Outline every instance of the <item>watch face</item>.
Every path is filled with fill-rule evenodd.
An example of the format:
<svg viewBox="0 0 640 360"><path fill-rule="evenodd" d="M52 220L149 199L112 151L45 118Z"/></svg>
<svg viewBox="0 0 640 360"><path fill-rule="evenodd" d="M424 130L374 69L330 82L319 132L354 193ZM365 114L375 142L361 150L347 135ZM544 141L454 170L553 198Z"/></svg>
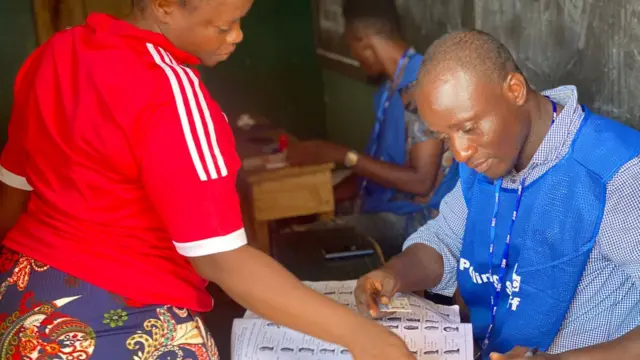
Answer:
<svg viewBox="0 0 640 360"><path fill-rule="evenodd" d="M358 156L357 153L353 152L348 152L345 159L345 164L347 167L351 167L355 165L356 164L358 160Z"/></svg>

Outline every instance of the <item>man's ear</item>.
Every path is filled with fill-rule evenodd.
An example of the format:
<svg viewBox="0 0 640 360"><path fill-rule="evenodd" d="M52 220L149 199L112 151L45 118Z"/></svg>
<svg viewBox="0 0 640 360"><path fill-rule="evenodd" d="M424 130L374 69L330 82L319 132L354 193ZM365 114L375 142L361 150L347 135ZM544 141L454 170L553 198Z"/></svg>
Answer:
<svg viewBox="0 0 640 360"><path fill-rule="evenodd" d="M526 80L523 75L517 72L510 72L507 77L504 84L504 92L507 98L511 102L517 106L522 106L526 102L528 94L528 85Z"/></svg>

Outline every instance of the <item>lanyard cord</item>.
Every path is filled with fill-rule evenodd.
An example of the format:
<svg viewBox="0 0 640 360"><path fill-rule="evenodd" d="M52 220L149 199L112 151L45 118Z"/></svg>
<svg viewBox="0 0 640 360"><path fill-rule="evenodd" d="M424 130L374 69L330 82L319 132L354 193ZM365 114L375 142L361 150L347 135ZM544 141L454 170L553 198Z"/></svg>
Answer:
<svg viewBox="0 0 640 360"><path fill-rule="evenodd" d="M513 229L519 210L525 184L526 177L523 175L518 187L517 195L507 235L505 240L505 244L500 265L500 270L498 275L497 284L494 283L493 272L493 262L495 242L495 233L500 196L503 180L502 178L496 180L494 189L495 195L495 202L490 227L489 263L489 272L490 278L495 287L495 291L491 298L491 314L490 323L482 345L483 352L487 347L495 324L495 320L502 287L506 273L512 234ZM552 127L557 118L557 105L552 99L548 98L551 102L553 110L553 115L551 125Z"/></svg>
<svg viewBox="0 0 640 360"><path fill-rule="evenodd" d="M410 59L416 52L414 48L408 48L403 54L396 68L393 79L387 83L387 87L381 98L380 105L376 114L376 120L373 131L373 143L368 155L372 157L375 157L378 145L382 124L384 123L393 93L396 89L396 85L400 80L400 78ZM368 182L366 178L363 178L359 191L359 199L361 199Z"/></svg>

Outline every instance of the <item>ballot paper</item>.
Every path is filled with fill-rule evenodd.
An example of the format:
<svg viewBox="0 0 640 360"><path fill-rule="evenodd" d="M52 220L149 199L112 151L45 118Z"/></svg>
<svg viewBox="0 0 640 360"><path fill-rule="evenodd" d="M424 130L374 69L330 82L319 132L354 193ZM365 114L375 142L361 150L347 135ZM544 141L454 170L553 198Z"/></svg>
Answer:
<svg viewBox="0 0 640 360"><path fill-rule="evenodd" d="M378 321L403 339L419 360L473 360L473 337L471 324L460 324L459 308L455 306L447 306L439 305L412 294L402 294L411 307L412 311L395 313ZM265 320L248 311L243 318L234 320L232 332L232 360L323 360L327 359L344 360L353 359L347 350L337 345L322 341ZM329 282L306 282L305 284L314 290L354 310L356 306L353 294L356 281L331 281Z"/></svg>

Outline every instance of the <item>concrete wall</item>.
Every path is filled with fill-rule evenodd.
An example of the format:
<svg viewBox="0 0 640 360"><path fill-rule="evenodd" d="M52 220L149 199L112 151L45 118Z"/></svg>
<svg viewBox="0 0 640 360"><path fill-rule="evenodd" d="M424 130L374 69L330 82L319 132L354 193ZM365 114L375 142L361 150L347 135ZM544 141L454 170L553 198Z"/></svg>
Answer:
<svg viewBox="0 0 640 360"><path fill-rule="evenodd" d="M556 0L475 0L475 18L477 27L490 33L497 37L510 48L528 79L538 90L565 84L572 84L578 87L580 101L599 112L640 129L640 55L637 48L640 43L640 0L582 0L578 1Z"/></svg>
<svg viewBox="0 0 640 360"><path fill-rule="evenodd" d="M640 89L637 85L640 81L640 56L637 49L640 42L640 0L475 0L475 6L469 7L470 0L457 0L453 1L435 0L427 6L423 0L397 0L398 7L405 19L404 26L414 35L409 37L415 41L428 41L437 38L443 31L456 29L469 22L499 38L510 48L527 77L536 88L543 89L571 83L578 87L581 102L601 113L640 129ZM373 110L363 105L371 101L371 89L362 83L340 74L325 70L324 75L328 135L333 139L354 146L361 146L373 121ZM425 49L429 44L413 44L419 49ZM460 9L465 9L463 14L459 14Z"/></svg>

